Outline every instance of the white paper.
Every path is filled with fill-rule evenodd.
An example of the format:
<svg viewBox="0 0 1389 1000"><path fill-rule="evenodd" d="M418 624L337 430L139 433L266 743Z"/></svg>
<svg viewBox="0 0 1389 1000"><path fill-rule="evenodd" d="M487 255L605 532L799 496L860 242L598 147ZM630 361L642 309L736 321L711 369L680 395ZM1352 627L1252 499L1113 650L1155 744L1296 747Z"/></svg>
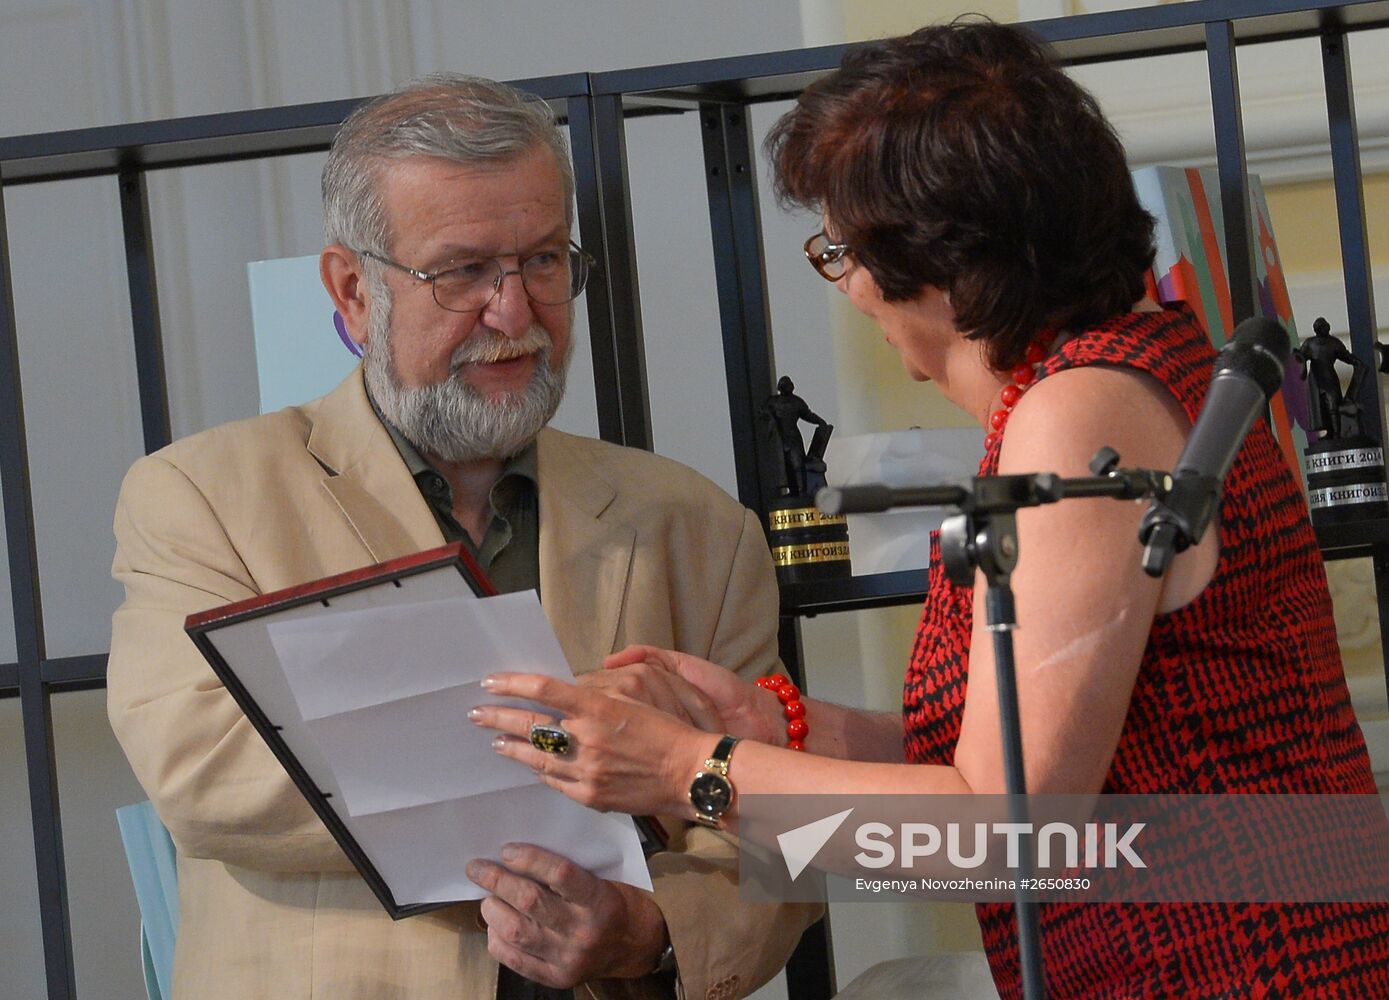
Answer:
<svg viewBox="0 0 1389 1000"><path fill-rule="evenodd" d="M583 807L545 785L533 784L484 795L358 818L354 823L364 850L400 900L425 903L484 898L488 894L468 879L464 869L469 860L482 857L500 863L500 848L507 843L530 843L565 857L599 877L651 889L650 877L632 819L624 814L603 814Z"/></svg>
<svg viewBox="0 0 1389 1000"><path fill-rule="evenodd" d="M402 809L536 782L531 769L490 749L497 731L478 726L467 719L468 710L481 704L510 704L548 713L549 709L516 700L500 699L473 683L307 721L309 730L330 762L350 815L360 816L392 809Z"/></svg>
<svg viewBox="0 0 1389 1000"><path fill-rule="evenodd" d="M571 679L572 675L533 590L478 600L470 595L418 604L337 612L270 624L269 635L302 714L306 721L479 680L493 672L531 672Z"/></svg>
<svg viewBox="0 0 1389 1000"><path fill-rule="evenodd" d="M539 783L530 769L495 753L490 744L496 733L470 722L467 711L480 704L512 704L550 715L550 709L485 693L478 682L490 672L534 672L570 681L574 678L534 591L478 599L469 593L422 600L387 584L365 605L359 596L340 599L340 607L300 608L230 626L220 639L229 662L256 701L269 698L281 736L306 766L401 905L479 898L485 894L463 874L466 863L477 856L496 860L505 842L533 843L562 855L598 875L649 889L651 884L637 833L629 816L594 812Z"/></svg>

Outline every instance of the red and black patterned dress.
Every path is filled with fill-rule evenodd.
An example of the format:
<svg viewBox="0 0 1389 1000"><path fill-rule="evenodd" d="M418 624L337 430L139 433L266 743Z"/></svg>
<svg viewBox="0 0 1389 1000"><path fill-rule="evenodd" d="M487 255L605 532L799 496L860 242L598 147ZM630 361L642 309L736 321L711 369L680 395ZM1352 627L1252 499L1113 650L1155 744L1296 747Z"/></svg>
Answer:
<svg viewBox="0 0 1389 1000"><path fill-rule="evenodd" d="M1155 619L1104 790L1116 793L1373 793L1375 782L1345 684L1325 574L1303 497L1262 419L1242 447L1225 485L1220 522L1220 556L1211 584L1190 605ZM1244 997L1289 996L1389 998L1389 905L1054 903L1040 907L1045 971L1049 997ZM971 589L950 584L940 564L938 542L933 537L928 594L904 688L906 758L917 763L953 764L963 716L973 608ZM1194 422L1209 384L1215 351L1188 311L1125 314L1067 342L1044 364L1041 377L1082 365L1124 366L1146 372L1168 387ZM1003 1000L1022 996L1014 915L1012 905L986 904L977 907L984 944ZM981 476L996 472L1000 447L995 443L980 464Z"/></svg>

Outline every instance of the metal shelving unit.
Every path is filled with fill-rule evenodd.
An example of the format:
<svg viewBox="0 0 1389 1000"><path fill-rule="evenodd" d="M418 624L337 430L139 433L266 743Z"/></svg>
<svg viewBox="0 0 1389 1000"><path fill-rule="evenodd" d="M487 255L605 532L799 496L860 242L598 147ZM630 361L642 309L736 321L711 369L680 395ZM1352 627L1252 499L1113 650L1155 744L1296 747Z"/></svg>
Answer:
<svg viewBox="0 0 1389 1000"><path fill-rule="evenodd" d="M686 115L701 132L739 498L765 516L778 456L754 429L760 404L772 391L776 367L764 269L754 147L747 123L751 105L791 98L815 78L833 70L850 46L832 46L619 71L515 81L546 100L567 120L575 164L581 240L600 262L599 278L587 295L601 436L636 447L651 447L651 423L641 328L639 286L626 163L625 119L648 114ZM1236 56L1237 47L1295 38L1321 39L1334 178L1353 352L1374 368L1375 324L1347 33L1389 26L1389 0L1192 0L1179 4L1035 22L1028 26L1073 65L1181 52L1207 52L1228 260L1249 265L1229 267L1235 315L1252 314L1255 287ZM119 186L145 446L150 451L169 441L169 420L146 176L159 169L322 151L355 101L336 101L147 123L0 139L0 182L5 186L98 176L113 177ZM0 464L19 660L0 665L0 695L21 698L49 999L76 997L49 700L54 693L104 685L105 655L53 658L46 656L4 205L0 200ZM783 660L801 678L800 617L921 601L924 574L907 572L784 587L780 635ZM1389 521L1324 528L1318 536L1327 558L1373 557L1382 635L1389 639ZM791 997L815 999L835 992L827 925L809 932L787 972ZM1383 441L1379 380L1367 378L1361 403Z"/></svg>

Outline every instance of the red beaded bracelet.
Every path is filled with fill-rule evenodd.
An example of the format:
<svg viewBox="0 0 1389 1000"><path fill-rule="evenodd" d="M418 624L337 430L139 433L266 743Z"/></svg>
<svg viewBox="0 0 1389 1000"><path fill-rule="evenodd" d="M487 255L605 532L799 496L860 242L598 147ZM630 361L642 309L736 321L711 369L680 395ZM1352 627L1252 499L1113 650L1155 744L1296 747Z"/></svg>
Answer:
<svg viewBox="0 0 1389 1000"><path fill-rule="evenodd" d="M783 713L787 721L786 731L788 739L787 748L798 751L805 751L804 742L808 735L809 729L805 719L806 709L800 698L799 689L785 676L774 674L757 678L755 683L759 687L772 691L783 705Z"/></svg>

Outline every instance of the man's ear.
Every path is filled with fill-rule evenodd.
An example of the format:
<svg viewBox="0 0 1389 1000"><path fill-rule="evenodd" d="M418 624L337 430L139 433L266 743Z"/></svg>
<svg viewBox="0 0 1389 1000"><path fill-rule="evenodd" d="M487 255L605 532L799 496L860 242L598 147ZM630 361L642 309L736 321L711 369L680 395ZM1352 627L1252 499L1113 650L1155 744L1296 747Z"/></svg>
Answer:
<svg viewBox="0 0 1389 1000"><path fill-rule="evenodd" d="M320 254L320 278L342 319L349 337L360 347L365 346L368 336L370 305L370 293L361 271L361 264L357 254L341 244L330 244Z"/></svg>

